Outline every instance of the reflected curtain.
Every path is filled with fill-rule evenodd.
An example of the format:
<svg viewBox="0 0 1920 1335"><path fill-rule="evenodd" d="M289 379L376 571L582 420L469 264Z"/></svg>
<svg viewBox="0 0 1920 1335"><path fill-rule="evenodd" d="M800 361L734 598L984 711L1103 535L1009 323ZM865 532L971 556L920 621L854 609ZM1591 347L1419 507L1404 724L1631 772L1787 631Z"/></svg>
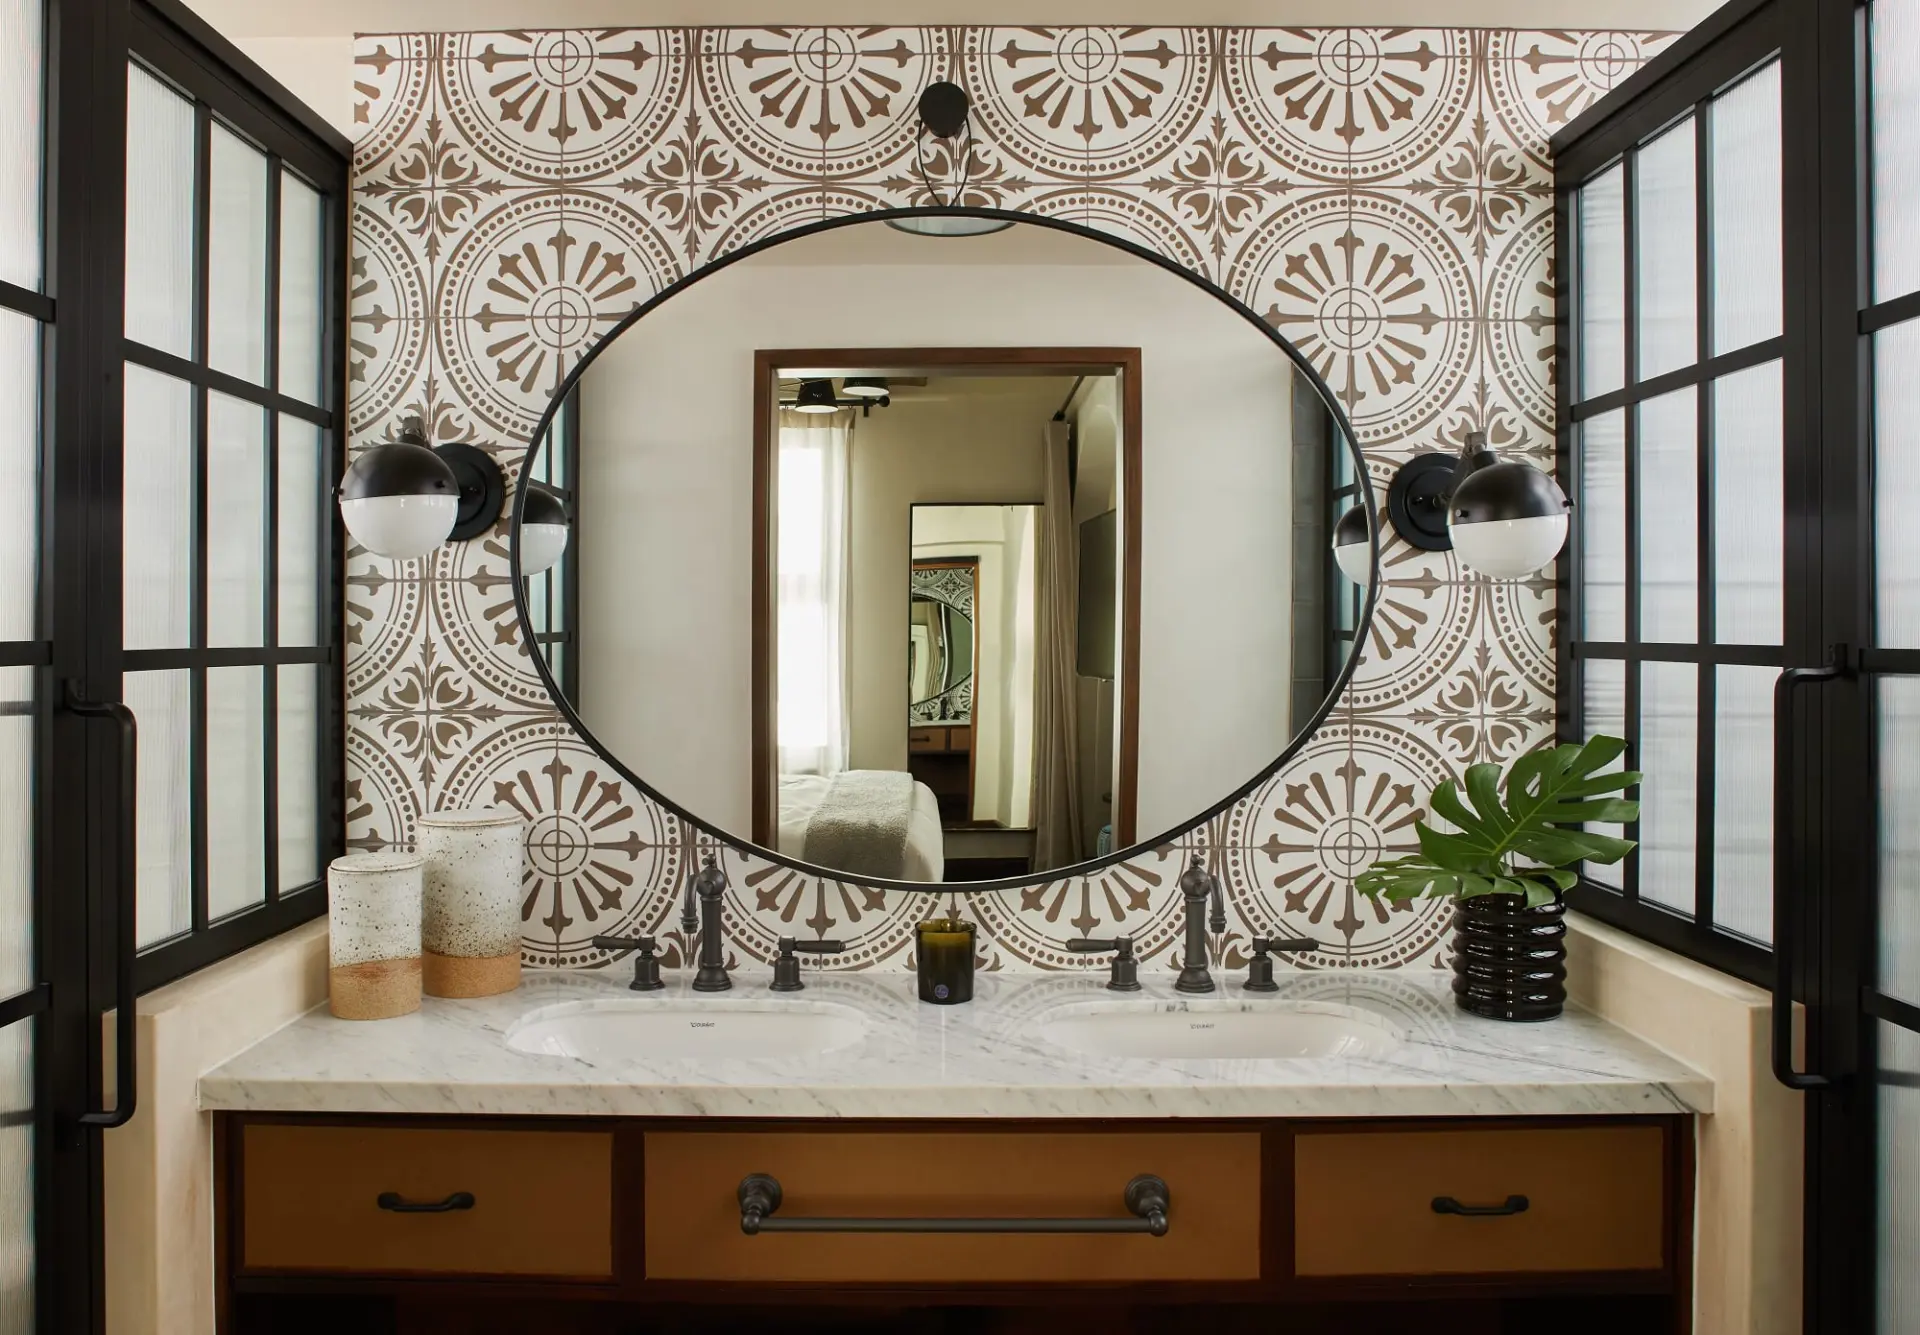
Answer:
<svg viewBox="0 0 1920 1335"><path fill-rule="evenodd" d="M807 414L784 411L780 415L776 525L777 732L780 773L831 775L848 768L850 715L847 690L848 491L853 413Z"/></svg>
<svg viewBox="0 0 1920 1335"><path fill-rule="evenodd" d="M1043 507L1038 518L1038 620L1034 722L1034 870L1045 870L1074 864L1084 857L1079 818L1082 776L1078 772L1078 686L1077 682L1078 554L1069 471L1069 424L1051 421L1045 427Z"/></svg>

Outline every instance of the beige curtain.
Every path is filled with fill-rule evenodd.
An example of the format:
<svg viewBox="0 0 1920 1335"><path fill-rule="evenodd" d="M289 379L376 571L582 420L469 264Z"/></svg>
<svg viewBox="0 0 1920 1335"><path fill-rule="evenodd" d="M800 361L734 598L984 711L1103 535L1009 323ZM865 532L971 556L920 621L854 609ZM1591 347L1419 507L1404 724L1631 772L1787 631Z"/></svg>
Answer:
<svg viewBox="0 0 1920 1335"><path fill-rule="evenodd" d="M1038 620L1034 725L1034 794L1031 819L1035 829L1034 871L1076 864L1084 855L1079 819L1081 780L1078 769L1077 677L1078 553L1069 476L1069 424L1051 421L1045 428L1043 507L1038 520Z"/></svg>

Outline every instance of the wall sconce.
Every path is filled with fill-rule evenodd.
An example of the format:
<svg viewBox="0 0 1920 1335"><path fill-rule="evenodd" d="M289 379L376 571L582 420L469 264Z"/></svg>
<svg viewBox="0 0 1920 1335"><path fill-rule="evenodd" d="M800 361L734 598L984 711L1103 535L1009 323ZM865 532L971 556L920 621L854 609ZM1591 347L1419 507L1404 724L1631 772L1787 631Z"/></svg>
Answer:
<svg viewBox="0 0 1920 1335"><path fill-rule="evenodd" d="M1345 513L1336 524L1333 533L1333 546L1336 563L1349 580L1365 589L1370 583L1372 571L1370 537L1365 506L1356 504Z"/></svg>
<svg viewBox="0 0 1920 1335"><path fill-rule="evenodd" d="M1520 579L1540 570L1561 551L1567 536L1571 503L1551 477L1524 461L1502 462L1487 445L1484 432L1471 432L1458 457L1433 452L1413 457L1397 471L1388 488L1387 513L1394 530L1410 545L1428 551L1455 550L1463 567L1491 578ZM1365 512L1357 507L1342 518L1335 531L1335 555L1342 569L1359 584L1366 581L1354 569L1365 565ZM1349 523L1358 516L1358 537ZM1342 555L1361 544L1354 556Z"/></svg>
<svg viewBox="0 0 1920 1335"><path fill-rule="evenodd" d="M530 481L525 484L526 492L521 508L519 572L523 576L541 573L552 567L564 553L570 536L569 519L564 502L558 493L546 483Z"/></svg>
<svg viewBox="0 0 1920 1335"><path fill-rule="evenodd" d="M496 463L483 450L460 442L429 448L421 420L408 417L391 441L366 449L349 467L338 490L342 520L357 543L376 554L398 560L425 555L449 539L466 541L488 531L500 515L505 500L505 479Z"/></svg>
<svg viewBox="0 0 1920 1335"><path fill-rule="evenodd" d="M915 141L917 171L933 207L946 208L964 206L966 189L970 179L972 141L968 114L970 103L966 91L950 81L937 81L925 87L916 105L921 124ZM889 227L920 235L946 237L983 235L1012 227L1012 220L960 215L954 216L928 216L887 219ZM944 193L933 182L926 163L928 138L943 139L953 168L957 173L957 183Z"/></svg>

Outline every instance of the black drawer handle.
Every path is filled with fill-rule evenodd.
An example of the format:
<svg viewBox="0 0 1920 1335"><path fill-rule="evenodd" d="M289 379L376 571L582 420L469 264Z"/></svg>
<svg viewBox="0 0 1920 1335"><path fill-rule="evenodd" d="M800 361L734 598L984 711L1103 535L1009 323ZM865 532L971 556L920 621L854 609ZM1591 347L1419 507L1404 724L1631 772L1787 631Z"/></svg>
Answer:
<svg viewBox="0 0 1920 1335"><path fill-rule="evenodd" d="M1452 1196L1435 1197L1430 1206L1434 1213L1467 1217L1504 1217L1517 1215L1525 1212L1531 1207L1527 1195L1509 1195L1501 1205L1465 1205Z"/></svg>
<svg viewBox="0 0 1920 1335"><path fill-rule="evenodd" d="M396 1192L383 1192L376 1197L376 1205L382 1210L399 1213L443 1213L473 1209L476 1202L473 1193L464 1191L454 1192L439 1202L409 1202Z"/></svg>
<svg viewBox="0 0 1920 1335"><path fill-rule="evenodd" d="M1168 1233L1169 1190L1161 1178L1140 1174L1126 1184L1122 1199L1132 1218L899 1218L775 1217L782 1201L782 1186L769 1174L749 1174L738 1187L742 1232L749 1236L773 1232L820 1233L1099 1234L1149 1234L1158 1238Z"/></svg>

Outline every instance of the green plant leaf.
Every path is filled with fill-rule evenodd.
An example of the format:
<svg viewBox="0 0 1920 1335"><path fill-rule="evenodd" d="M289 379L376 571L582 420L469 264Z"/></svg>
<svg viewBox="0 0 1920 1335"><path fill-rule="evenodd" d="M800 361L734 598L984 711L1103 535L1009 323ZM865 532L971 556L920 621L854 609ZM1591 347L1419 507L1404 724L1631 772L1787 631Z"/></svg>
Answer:
<svg viewBox="0 0 1920 1335"><path fill-rule="evenodd" d="M1469 767L1465 777L1468 795L1485 828L1497 836L1504 836L1514 828L1514 822L1502 805L1500 793L1500 775L1498 766L1490 763L1481 763Z"/></svg>
<svg viewBox="0 0 1920 1335"><path fill-rule="evenodd" d="M1477 815L1462 803L1453 782L1449 781L1436 786L1430 797L1429 806L1434 814L1459 828L1467 838L1489 844L1497 839L1497 832L1487 830Z"/></svg>
<svg viewBox="0 0 1920 1335"><path fill-rule="evenodd" d="M1435 831L1423 822L1415 826L1422 854L1436 866L1455 873L1478 873L1487 870L1489 860L1480 846L1465 837Z"/></svg>
<svg viewBox="0 0 1920 1335"><path fill-rule="evenodd" d="M1538 814L1540 819L1557 823L1597 822L1602 823L1623 823L1638 819L1641 804L1636 800L1619 799L1577 801L1557 801L1542 807Z"/></svg>
<svg viewBox="0 0 1920 1335"><path fill-rule="evenodd" d="M1530 878L1525 881L1526 904L1530 908L1553 902L1557 897L1557 892L1555 887Z"/></svg>

